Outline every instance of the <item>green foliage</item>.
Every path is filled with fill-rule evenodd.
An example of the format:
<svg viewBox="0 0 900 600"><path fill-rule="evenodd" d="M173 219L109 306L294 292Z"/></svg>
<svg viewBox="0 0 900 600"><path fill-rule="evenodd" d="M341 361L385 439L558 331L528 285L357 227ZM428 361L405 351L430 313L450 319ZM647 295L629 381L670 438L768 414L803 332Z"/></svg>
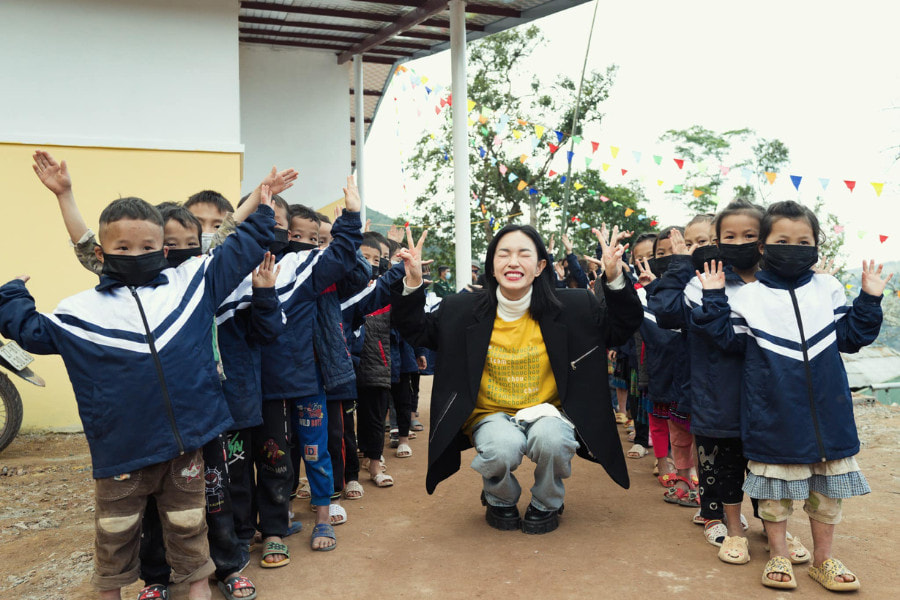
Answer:
<svg viewBox="0 0 900 600"><path fill-rule="evenodd" d="M468 156L473 255L482 256L493 235L491 220L502 225L510 221L525 222L550 230L552 220L559 218L559 212L541 201L539 196L517 188L521 180L545 194L554 185L547 176L552 157L547 145L556 130L564 133L563 141L552 140L563 152L572 135L581 135L584 124L598 124L604 118L600 108L609 95L617 70L616 65L586 74L579 109L579 126L572 132L572 118L575 111L577 82L564 76L547 82L539 80L528 67L530 55L546 41L536 26L497 33L470 44L468 59L468 96L480 106L487 122L479 123L477 111L471 114L473 122L469 129L470 146ZM438 131L423 136L407 166L414 178L426 183L426 191L416 199L412 219L429 227L429 237L439 250L436 258L448 262L453 255L453 190L451 150L451 111L446 110ZM518 142L512 133L513 128L519 130L524 141L534 134L534 122L546 127L544 137L536 148ZM502 114L510 119L504 127L497 126ZM510 170L502 175L497 168L502 164ZM579 208L573 201L571 213ZM524 119L527 124L520 124L516 119ZM493 144L498 135L501 144ZM517 178L510 183L509 174ZM519 93L524 87L529 93Z"/></svg>

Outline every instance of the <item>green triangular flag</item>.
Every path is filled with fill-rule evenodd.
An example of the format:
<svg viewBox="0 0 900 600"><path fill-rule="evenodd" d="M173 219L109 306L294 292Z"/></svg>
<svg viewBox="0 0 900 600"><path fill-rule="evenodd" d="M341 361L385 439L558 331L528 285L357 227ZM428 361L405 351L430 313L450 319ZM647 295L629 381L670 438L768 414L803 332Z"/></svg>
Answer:
<svg viewBox="0 0 900 600"><path fill-rule="evenodd" d="M678 193L682 193L683 191L683 186L682 184L678 184L674 186L673 191L673 192Z"/></svg>
<svg viewBox="0 0 900 600"><path fill-rule="evenodd" d="M654 155L653 158L653 159L657 165L660 165L661 163L662 157L658 155Z"/></svg>
<svg viewBox="0 0 900 600"><path fill-rule="evenodd" d="M582 137L580 136L575 136L571 139L573 139L574 143L578 144L581 143L582 139Z"/></svg>
<svg viewBox="0 0 900 600"><path fill-rule="evenodd" d="M482 134L486 136L489 134L489 130L486 127L482 126L480 130Z"/></svg>
<svg viewBox="0 0 900 600"><path fill-rule="evenodd" d="M592 161L592 158L588 157L586 157L585 160L585 165L587 169L590 165Z"/></svg>
<svg viewBox="0 0 900 600"><path fill-rule="evenodd" d="M547 196L542 196L540 200L540 201L542 204L546 204L550 201L549 200Z"/></svg>

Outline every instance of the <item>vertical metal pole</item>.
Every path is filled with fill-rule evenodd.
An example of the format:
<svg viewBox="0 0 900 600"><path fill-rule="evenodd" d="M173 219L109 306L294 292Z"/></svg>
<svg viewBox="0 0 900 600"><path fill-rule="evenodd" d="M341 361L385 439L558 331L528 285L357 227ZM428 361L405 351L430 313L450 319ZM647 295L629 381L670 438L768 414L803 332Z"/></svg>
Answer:
<svg viewBox="0 0 900 600"><path fill-rule="evenodd" d="M465 0L450 0L450 31L452 88L452 137L454 169L455 249L455 278L457 290L461 290L471 279L472 246L471 241L471 220L469 202L470 193L467 128L467 97Z"/></svg>
<svg viewBox="0 0 900 600"><path fill-rule="evenodd" d="M353 59L354 81L355 130L356 180L361 200L361 220L365 225L366 217L365 172L364 168L365 160L365 118L364 95L363 66L362 55L354 55Z"/></svg>

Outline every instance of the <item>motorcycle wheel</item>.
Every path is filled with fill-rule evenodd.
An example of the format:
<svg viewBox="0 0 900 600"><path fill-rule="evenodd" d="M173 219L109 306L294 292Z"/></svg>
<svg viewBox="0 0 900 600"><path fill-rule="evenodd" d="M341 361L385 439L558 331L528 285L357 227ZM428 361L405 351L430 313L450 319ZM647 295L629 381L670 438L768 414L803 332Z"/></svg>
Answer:
<svg viewBox="0 0 900 600"><path fill-rule="evenodd" d="M13 440L16 436L21 426L23 414L23 407L21 397L13 383L4 373L0 373L0 408L0 451L6 448Z"/></svg>

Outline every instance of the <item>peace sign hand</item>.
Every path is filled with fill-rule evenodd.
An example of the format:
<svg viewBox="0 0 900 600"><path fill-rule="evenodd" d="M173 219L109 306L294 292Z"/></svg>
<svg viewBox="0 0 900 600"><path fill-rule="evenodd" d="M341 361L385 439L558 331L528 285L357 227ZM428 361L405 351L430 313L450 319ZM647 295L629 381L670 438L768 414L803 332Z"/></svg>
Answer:
<svg viewBox="0 0 900 600"><path fill-rule="evenodd" d="M427 229L423 231L422 235L417 243L414 242L410 227L407 224L406 229L408 248L401 248L398 255L404 262L406 275L404 279L405 284L411 288L416 288L422 285L423 281L422 268L422 251L425 240L427 236Z"/></svg>
<svg viewBox="0 0 900 600"><path fill-rule="evenodd" d="M704 272L702 273L698 270L695 272L701 283L703 290L713 290L724 289L726 279L722 261L710 261L704 264Z"/></svg>
<svg viewBox="0 0 900 600"><path fill-rule="evenodd" d="M638 281L641 285L646 287L646 286L657 278L650 268L647 257L643 259L634 261L639 274Z"/></svg>

